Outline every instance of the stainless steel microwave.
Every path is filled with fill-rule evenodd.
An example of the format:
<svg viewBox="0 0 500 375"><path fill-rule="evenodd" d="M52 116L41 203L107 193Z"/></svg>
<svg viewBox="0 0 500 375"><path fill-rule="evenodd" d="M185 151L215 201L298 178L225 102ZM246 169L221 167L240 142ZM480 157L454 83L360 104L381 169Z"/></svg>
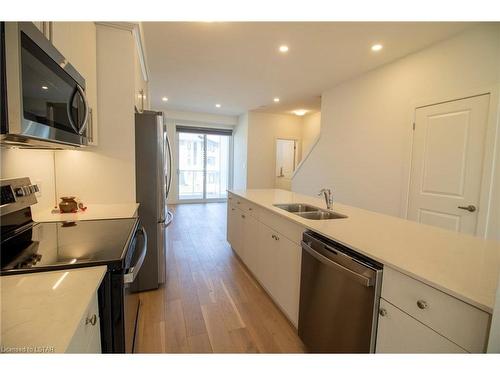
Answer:
<svg viewBox="0 0 500 375"><path fill-rule="evenodd" d="M41 32L30 22L1 22L1 53L0 57L1 89L2 96L0 102L1 118L1 144L10 146L44 148L69 148L86 146L88 143L86 130L89 119L89 108L85 92L85 80Z"/></svg>

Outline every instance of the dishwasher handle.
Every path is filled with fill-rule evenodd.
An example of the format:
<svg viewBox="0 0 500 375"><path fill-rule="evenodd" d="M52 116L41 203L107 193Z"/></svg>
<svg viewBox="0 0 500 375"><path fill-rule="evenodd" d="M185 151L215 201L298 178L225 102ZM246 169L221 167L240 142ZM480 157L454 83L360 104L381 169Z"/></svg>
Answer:
<svg viewBox="0 0 500 375"><path fill-rule="evenodd" d="M345 267L332 260L316 251L304 241L301 241L302 248L319 261L324 264L328 266L333 267L342 272L349 275L354 280L366 287L370 287L374 285L374 278L367 277Z"/></svg>

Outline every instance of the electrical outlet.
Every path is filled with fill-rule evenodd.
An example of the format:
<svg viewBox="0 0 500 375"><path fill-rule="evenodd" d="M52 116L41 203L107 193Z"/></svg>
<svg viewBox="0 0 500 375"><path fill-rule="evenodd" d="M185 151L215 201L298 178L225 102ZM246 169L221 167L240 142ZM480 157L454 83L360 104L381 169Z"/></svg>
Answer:
<svg viewBox="0 0 500 375"><path fill-rule="evenodd" d="M41 198L42 196L42 190L43 192L42 185L42 180L35 180L35 183L38 187L39 191L35 193L35 195L37 198Z"/></svg>

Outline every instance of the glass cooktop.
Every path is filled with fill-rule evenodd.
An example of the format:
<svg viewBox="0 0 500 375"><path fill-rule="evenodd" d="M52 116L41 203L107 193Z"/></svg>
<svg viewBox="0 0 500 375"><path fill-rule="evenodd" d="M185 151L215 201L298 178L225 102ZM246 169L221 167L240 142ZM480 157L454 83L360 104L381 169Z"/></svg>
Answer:
<svg viewBox="0 0 500 375"><path fill-rule="evenodd" d="M2 238L0 254L1 274L23 272L29 272L60 268L77 267L88 265L106 264L110 267L123 267L124 259L137 219L129 219L96 220L86 221L39 223L29 226L7 239Z"/></svg>

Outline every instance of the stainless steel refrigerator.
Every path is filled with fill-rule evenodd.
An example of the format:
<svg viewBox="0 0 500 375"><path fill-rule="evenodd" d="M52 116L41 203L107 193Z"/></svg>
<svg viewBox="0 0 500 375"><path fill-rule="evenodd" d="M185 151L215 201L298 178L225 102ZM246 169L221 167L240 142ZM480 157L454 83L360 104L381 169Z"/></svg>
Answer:
<svg viewBox="0 0 500 375"><path fill-rule="evenodd" d="M138 276L137 291L155 289L165 281L167 234L167 227L173 219L172 213L168 211L166 200L170 189L172 173L172 154L162 112L150 111L144 111L135 115L135 142L136 164L136 198L139 205L139 217L148 235L147 254Z"/></svg>

